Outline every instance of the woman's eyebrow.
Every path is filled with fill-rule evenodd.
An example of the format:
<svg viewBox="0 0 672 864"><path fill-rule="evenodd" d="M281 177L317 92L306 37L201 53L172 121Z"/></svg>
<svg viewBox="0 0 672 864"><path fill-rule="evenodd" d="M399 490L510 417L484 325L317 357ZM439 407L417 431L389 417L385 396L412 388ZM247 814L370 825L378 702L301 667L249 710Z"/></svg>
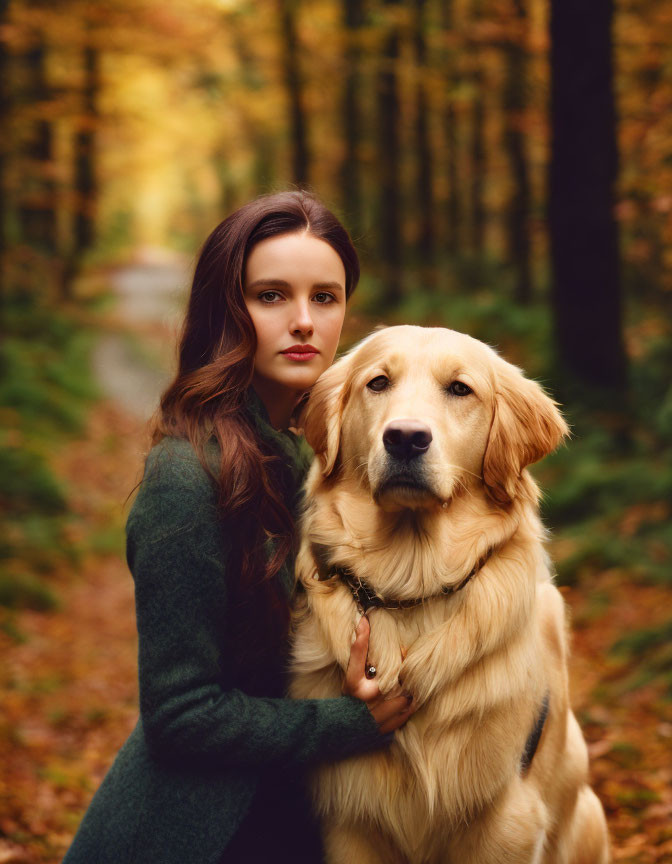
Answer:
<svg viewBox="0 0 672 864"><path fill-rule="evenodd" d="M248 285L247 288L250 289L262 286L282 287L286 288L291 287L289 283L284 280L278 279L274 279L270 278L268 279L259 279Z"/></svg>
<svg viewBox="0 0 672 864"><path fill-rule="evenodd" d="M332 281L330 282L321 282L313 284L313 288L324 290L329 290L344 291L344 286L338 282Z"/></svg>
<svg viewBox="0 0 672 864"><path fill-rule="evenodd" d="M254 281L247 286L248 291L262 286L266 287L283 288L290 288L291 284L284 280L271 278L266 279L262 278ZM322 282L314 283L312 287L321 290L344 291L344 287L340 282L331 281L329 282Z"/></svg>

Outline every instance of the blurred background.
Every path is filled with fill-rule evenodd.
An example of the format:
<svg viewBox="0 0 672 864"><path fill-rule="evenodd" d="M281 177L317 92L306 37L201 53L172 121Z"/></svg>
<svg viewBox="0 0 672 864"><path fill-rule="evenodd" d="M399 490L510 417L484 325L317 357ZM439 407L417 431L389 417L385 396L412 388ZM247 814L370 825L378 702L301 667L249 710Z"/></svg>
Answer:
<svg viewBox="0 0 672 864"><path fill-rule="evenodd" d="M560 400L574 431L569 444L534 470L545 491L543 509L560 586L572 612L572 695L591 753L592 779L607 812L618 862L672 862L672 650L671 573L672 429L672 4L669 0L106 0L0 0L0 418L0 645L4 656L0 669L0 862L59 862L94 791L137 717L136 651L132 583L125 566L123 526L148 445L146 422L173 367L175 339L197 249L216 222L256 194L292 187L310 187L341 216L360 249L364 275L349 313L345 347L380 322L441 325L463 330L496 346Z"/></svg>

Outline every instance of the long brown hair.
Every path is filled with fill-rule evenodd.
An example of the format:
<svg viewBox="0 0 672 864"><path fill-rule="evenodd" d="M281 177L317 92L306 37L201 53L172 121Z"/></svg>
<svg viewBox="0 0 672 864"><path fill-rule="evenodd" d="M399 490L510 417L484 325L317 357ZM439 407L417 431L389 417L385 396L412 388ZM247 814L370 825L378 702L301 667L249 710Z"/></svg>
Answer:
<svg viewBox="0 0 672 864"><path fill-rule="evenodd" d="M294 545L294 524L283 487L283 464L259 435L245 410L246 392L251 385L256 344L255 330L243 298L246 260L253 246L267 238L304 231L330 244L342 260L346 276L346 298L352 293L359 279L359 262L348 233L334 215L312 195L303 191L290 191L261 197L248 203L221 222L206 239L197 262L179 348L178 374L162 396L152 440L155 444L166 435L188 439L216 484L219 516L235 543L230 562L229 584L238 639L236 653L249 670L278 649L288 630L289 608L278 579L274 579ZM219 445L220 461L218 473L213 472L206 459L205 445L213 437ZM262 644L253 645L243 636L253 616L257 633L263 633ZM263 546L269 537L274 542L271 556Z"/></svg>

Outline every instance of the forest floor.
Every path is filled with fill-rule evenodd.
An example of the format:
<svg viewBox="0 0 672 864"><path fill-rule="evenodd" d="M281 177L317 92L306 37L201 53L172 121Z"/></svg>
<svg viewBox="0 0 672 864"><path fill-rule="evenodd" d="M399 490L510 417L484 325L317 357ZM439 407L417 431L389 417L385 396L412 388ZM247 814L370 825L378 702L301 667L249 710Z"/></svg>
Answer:
<svg viewBox="0 0 672 864"><path fill-rule="evenodd" d="M123 309L123 301L114 325L102 338L94 358L105 396L92 409L83 434L53 454L52 466L70 490L69 505L76 518L72 539L92 538L76 568L63 567L49 578L60 600L53 610L17 609L4 619L0 635L0 697L3 707L0 725L0 864L53 864L61 860L92 795L137 719L137 640L134 622L133 587L123 556L123 524L129 508L128 498L140 477L148 441L145 421L156 398L148 391L164 380L158 372L176 335L174 321ZM626 661L616 660L610 650L621 634L656 625L668 617L669 593L661 587L630 583L623 571L600 572L590 584L561 589L572 615L571 686L574 706L590 748L592 783L606 809L616 861L637 864L672 862L672 706L659 683L634 682ZM129 373L129 362L134 369L130 403L115 389ZM144 346L145 358L133 354L135 339ZM145 370L145 384L137 384L139 367Z"/></svg>

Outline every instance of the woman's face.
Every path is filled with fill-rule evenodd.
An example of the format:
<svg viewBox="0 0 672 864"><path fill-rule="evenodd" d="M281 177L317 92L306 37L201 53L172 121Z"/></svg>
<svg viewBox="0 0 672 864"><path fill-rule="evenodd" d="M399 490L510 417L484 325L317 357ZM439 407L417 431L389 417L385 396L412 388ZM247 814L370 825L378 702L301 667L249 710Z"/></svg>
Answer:
<svg viewBox="0 0 672 864"><path fill-rule="evenodd" d="M257 345L254 361L254 387L265 402L270 396L296 399L304 391L312 386L323 371L333 363L343 323L346 305L344 266L339 256L329 244L305 232L270 237L254 246L247 259L244 284L244 299L256 331Z"/></svg>

